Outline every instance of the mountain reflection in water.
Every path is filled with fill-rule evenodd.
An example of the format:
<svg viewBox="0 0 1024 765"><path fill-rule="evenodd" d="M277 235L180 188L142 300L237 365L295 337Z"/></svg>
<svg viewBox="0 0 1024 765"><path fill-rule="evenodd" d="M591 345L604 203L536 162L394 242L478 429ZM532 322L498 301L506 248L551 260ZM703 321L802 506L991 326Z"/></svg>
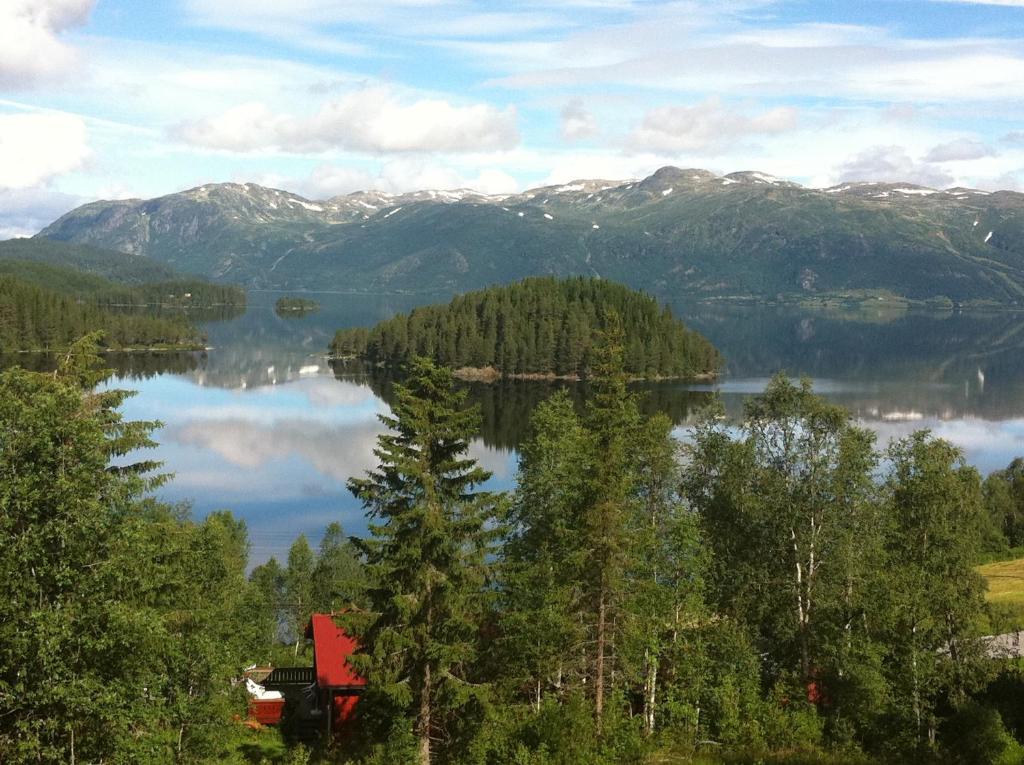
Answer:
<svg viewBox="0 0 1024 765"><path fill-rule="evenodd" d="M227 507L246 520L253 540L253 561L284 554L294 537L305 532L315 544L326 524L339 519L349 533L364 533L367 525L361 508L344 487L347 479L373 466L372 448L382 427L378 419L393 399L393 378L355 363L331 365L323 354L336 328L369 324L433 299L428 296L314 295L322 310L299 318L280 318L272 308L279 293L249 293L249 308L243 316L204 324L211 348L207 353L110 355L107 362L119 372L112 384L140 391L124 405L128 418L163 421L155 456L176 477L159 492L168 501L191 501L197 515ZM730 417L740 417L744 398L762 391L769 376L779 370L811 376L819 393L844 406L878 434L880 444L924 427L962 447L983 473L1004 466L1024 449L1024 315L1015 313L871 314L862 310L844 314L784 307L716 306L674 306L684 321L707 335L723 352L729 366L716 384L688 384L671 381L633 385L647 412L667 412L682 435L717 394ZM492 486L505 489L514 481L516 445L524 438L531 410L554 390L565 387L581 406L588 392L585 383L503 382L494 385L468 384L469 400L481 407L482 430L471 451L494 475ZM22 355L15 362L41 369L52 368L52 359Z"/></svg>

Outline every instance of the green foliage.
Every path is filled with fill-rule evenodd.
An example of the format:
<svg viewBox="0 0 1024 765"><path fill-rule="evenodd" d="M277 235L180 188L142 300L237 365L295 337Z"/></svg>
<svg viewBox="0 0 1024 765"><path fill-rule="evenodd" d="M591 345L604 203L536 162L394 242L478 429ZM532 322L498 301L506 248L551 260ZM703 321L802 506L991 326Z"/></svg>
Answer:
<svg viewBox="0 0 1024 765"><path fill-rule="evenodd" d="M962 706L954 715L942 725L941 740L946 756L946 761L960 765L1017 765L1024 760L1024 749L1006 730L998 711L972 701Z"/></svg>
<svg viewBox="0 0 1024 765"><path fill-rule="evenodd" d="M374 327L338 330L330 350L338 357L357 356L376 364L399 367L415 355L430 357L443 367L491 367L505 374L585 376L593 373L595 340L608 329L611 314L618 314L625 334L622 351L624 372L631 377L689 377L716 372L721 364L720 355L705 338L685 326L651 297L602 279L576 277L571 279L532 278L516 284L459 295L447 305L421 307L384 321Z"/></svg>
<svg viewBox="0 0 1024 765"><path fill-rule="evenodd" d="M595 720L586 739L603 758L615 750L622 761L637 759L657 728L662 704L670 721L685 722L675 682L691 664L684 636L700 616L703 558L694 516L686 510L677 492L679 477L670 424L664 417L643 418L634 397L626 392L623 368L623 333L614 313L594 353L594 393L581 415L565 392L557 393L538 407L531 422L531 438L522 446L520 468L502 558L495 669L506 692L525 710L547 718L546 705L570 705L587 698ZM531 758L553 756L550 742L540 742L528 750Z"/></svg>
<svg viewBox="0 0 1024 765"><path fill-rule="evenodd" d="M451 373L422 358L413 360L406 383L398 387L394 415L380 418L391 431L379 437L376 451L380 466L362 479L350 479L349 489L361 500L375 522L370 525L371 537L358 542L372 583L367 593L372 611L367 623L355 627L362 641L361 655L354 659L369 681L369 690L363 704L388 706L397 719L406 718L417 743L417 759L426 765L438 740L450 740L459 721L459 711L482 700L487 684L474 682L471 672L477 654L488 567L486 560L493 533L486 527L500 499L490 494L473 490L490 476L465 454L478 417L477 411L462 409L465 393L454 389Z"/></svg>
<svg viewBox="0 0 1024 765"><path fill-rule="evenodd" d="M886 620L891 657L890 678L894 714L903 718L921 741L934 739L939 705L948 699L958 705L986 679L986 661L976 634L983 607L984 583L973 567L979 553L984 515L978 471L966 464L961 452L947 442L932 438L925 430L893 443L887 454L892 468L885 489L886 510L892 524L888 546L887 584L891 598Z"/></svg>
<svg viewBox="0 0 1024 765"><path fill-rule="evenodd" d="M991 533L986 541L989 549L999 549L1006 546L1015 547L1024 545L1024 458L1016 458L1004 470L992 472L985 480L983 486L985 506L988 517L1002 539Z"/></svg>
<svg viewBox="0 0 1024 765"><path fill-rule="evenodd" d="M55 374L41 375L14 368L0 375L0 561L0 572L7 583L0 607L0 758L4 761L161 762L218 759L224 748L231 711L239 702L228 681L260 638L246 629L253 604L245 578L247 547L245 527L226 513L213 514L200 524L189 521L184 510L164 506L142 495L163 479L152 474L153 462L126 462L125 456L149 445L153 423L125 422L116 410L127 394L117 390L92 391L107 374L97 368L94 337L74 345Z"/></svg>
<svg viewBox="0 0 1024 765"><path fill-rule="evenodd" d="M871 638L861 632L862 614L873 596L871 575L881 559L880 536L872 477L876 461L871 433L852 424L847 413L813 395L807 379L796 387L783 376L773 378L764 394L747 403L743 428L735 440L719 421L711 419L698 428L691 454L693 468L688 477L688 495L704 519L713 551L712 588L716 605L725 613L754 625L759 646L772 656L777 679L792 673L807 682L831 674L849 674L859 640Z"/></svg>
<svg viewBox="0 0 1024 765"><path fill-rule="evenodd" d="M794 699L807 697L817 710L810 718L802 713L784 720L761 716L766 743L774 747L792 745L779 732L797 731L804 744L818 745L823 734L835 746L927 757L937 753L936 734L940 721L981 686L989 671L978 638L983 622L982 580L972 567L980 554L986 521L979 477L952 445L921 432L892 444L885 454L885 482L875 481L879 458L871 434L852 424L847 413L814 396L807 381L795 386L782 376L773 378L764 394L748 402L738 436L713 418L698 427L691 450L686 492L702 516L713 551L709 593L717 612L746 625L764 659L761 671L767 686L791 701L773 706L791 716L798 711Z"/></svg>
<svg viewBox="0 0 1024 765"><path fill-rule="evenodd" d="M78 298L83 302L110 309L158 308L163 309L210 308L220 306L245 308L246 294L242 288L231 285L220 285L197 279L161 279L140 284L130 283L126 284L115 278L107 278L67 266L0 258L0 275L10 276L21 282L47 290Z"/></svg>
<svg viewBox="0 0 1024 765"><path fill-rule="evenodd" d="M278 299L275 303L275 312L279 315L287 317L300 316L319 310L320 306L318 302L314 300L306 298L290 297L286 296Z"/></svg>
<svg viewBox="0 0 1024 765"><path fill-rule="evenodd" d="M86 762L449 762L460 765L692 762L840 763L866 760L973 763L1022 761L1021 667L984 657L981 578L975 570L993 513L979 476L955 448L923 431L894 442L883 455L848 414L781 376L747 404L743 424L731 428L712 417L698 427L681 463L668 418L645 415L626 385L627 342L613 311L591 353L592 395L584 404L558 392L535 409L510 503L478 488L490 475L466 455L479 418L448 370L415 358L377 443L378 468L348 484L372 517L370 538L350 541L339 523L329 525L317 551L300 535L283 566L273 559L247 574L246 526L224 511L198 521L145 495L163 480L156 463L136 458L157 423L125 422L118 411L128 392L103 389L95 335L72 344L53 375L13 369L0 375L0 569L7 586L0 608L0 760ZM261 738L230 724L245 702L232 680L244 664L288 652L313 611L332 611L363 643L353 662L368 679L355 738L341 748L287 746L279 736Z"/></svg>
<svg viewBox="0 0 1024 765"><path fill-rule="evenodd" d="M88 332L102 331L104 345L109 349L136 347L202 347L203 339L184 318L165 318L141 314L116 313L51 291L30 285L8 276L0 276L0 350L9 352L21 350L60 350L66 348L77 338Z"/></svg>

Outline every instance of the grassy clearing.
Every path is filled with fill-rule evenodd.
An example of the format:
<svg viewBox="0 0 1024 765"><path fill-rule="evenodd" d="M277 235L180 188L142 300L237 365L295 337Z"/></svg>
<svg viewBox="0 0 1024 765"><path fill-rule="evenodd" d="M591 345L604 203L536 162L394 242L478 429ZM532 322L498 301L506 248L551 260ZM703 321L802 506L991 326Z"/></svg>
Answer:
<svg viewBox="0 0 1024 765"><path fill-rule="evenodd" d="M986 579L988 586L986 598L993 608L994 615L1001 631L1024 628L1024 557L1013 560L993 562L981 566L977 569Z"/></svg>

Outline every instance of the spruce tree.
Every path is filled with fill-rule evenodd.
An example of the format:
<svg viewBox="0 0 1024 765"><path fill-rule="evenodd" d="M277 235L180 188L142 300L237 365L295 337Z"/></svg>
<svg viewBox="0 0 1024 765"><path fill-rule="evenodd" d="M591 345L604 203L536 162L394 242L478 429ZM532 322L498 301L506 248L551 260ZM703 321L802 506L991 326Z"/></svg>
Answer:
<svg viewBox="0 0 1024 765"><path fill-rule="evenodd" d="M370 622L361 630L362 654L355 661L368 678L368 702L394 710L414 737L416 762L428 765L441 739L449 737L456 712L481 695L485 686L472 684L470 673L477 654L479 628L486 584L489 541L494 533L487 526L499 498L475 489L491 475L465 455L480 416L475 409L464 409L465 392L454 389L452 374L424 358L413 359L405 383L396 386L397 400L393 415L380 417L391 432L380 436L375 450L380 465L364 478L349 480L349 488L371 515L370 537L358 543L365 556L372 583L368 593L372 611Z"/></svg>

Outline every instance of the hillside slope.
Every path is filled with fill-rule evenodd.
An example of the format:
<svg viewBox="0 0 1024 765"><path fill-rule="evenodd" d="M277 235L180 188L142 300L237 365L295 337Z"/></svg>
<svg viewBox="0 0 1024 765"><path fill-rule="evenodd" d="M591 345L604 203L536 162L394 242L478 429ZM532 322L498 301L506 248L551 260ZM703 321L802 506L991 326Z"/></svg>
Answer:
<svg viewBox="0 0 1024 765"><path fill-rule="evenodd" d="M394 195L367 191L318 202L251 184L209 185L155 199L91 203L70 212L43 230L38 236L145 255L179 270L259 287L380 291L453 292L539 275L588 275L604 277L659 294L686 294L696 298L789 297L885 290L907 298L1024 303L1024 194L957 189L939 191L906 184L859 183L813 190L754 171L717 176L706 171L663 168L643 181L583 181L506 196L484 196L467 190Z"/></svg>
<svg viewBox="0 0 1024 765"><path fill-rule="evenodd" d="M73 269L80 274L87 274L120 284L131 285L170 280L178 276L173 269L154 260L118 251L36 237L31 239L16 239L0 241L0 261L13 260L36 263L48 266Z"/></svg>

